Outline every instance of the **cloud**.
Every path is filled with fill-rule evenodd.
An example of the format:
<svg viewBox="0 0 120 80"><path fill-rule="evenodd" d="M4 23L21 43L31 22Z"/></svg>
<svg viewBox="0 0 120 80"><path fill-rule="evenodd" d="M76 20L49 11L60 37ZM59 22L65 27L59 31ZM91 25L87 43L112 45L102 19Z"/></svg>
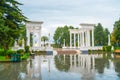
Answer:
<svg viewBox="0 0 120 80"><path fill-rule="evenodd" d="M55 29L59 26L70 25L72 25L76 27L79 27L79 24L82 23L101 23L104 27L109 29L112 32L114 22L120 17L120 0L70 0L50 0L20 0L18 1L24 4L24 5L19 7L22 9L22 10L25 16L27 16L29 20L40 21L44 21L43 27L42 30L42 35L48 35L49 31L51 34L52 37L54 34Z"/></svg>

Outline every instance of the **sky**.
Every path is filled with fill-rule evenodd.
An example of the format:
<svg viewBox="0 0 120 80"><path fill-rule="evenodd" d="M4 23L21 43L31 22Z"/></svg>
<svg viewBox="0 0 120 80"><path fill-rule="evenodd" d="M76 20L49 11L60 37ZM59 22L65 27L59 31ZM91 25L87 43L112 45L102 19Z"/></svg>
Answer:
<svg viewBox="0 0 120 80"><path fill-rule="evenodd" d="M42 26L42 36L48 36L49 32L52 38L54 34L54 32L58 26L63 26L65 25L77 27L79 28L80 27L79 24L82 23L91 23L96 24L101 23L104 28L108 28L108 29L111 33L113 30L113 26L116 20L117 21L120 17L120 0L16 0L23 4L20 8L25 16L29 19L27 20L36 21L42 21L44 22Z"/></svg>

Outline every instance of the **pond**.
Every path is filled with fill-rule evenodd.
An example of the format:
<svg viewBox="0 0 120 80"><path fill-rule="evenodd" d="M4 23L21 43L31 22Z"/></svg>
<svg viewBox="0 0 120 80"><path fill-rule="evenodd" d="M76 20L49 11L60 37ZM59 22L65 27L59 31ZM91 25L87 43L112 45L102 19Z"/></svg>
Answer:
<svg viewBox="0 0 120 80"><path fill-rule="evenodd" d="M28 61L24 61L19 63L0 63L0 80L120 80L120 58L114 58L114 56L108 56L107 54L103 55L97 55L79 54L72 54L68 55L68 54L66 55L54 55L56 56L50 55L39 55L31 56L29 60Z"/></svg>

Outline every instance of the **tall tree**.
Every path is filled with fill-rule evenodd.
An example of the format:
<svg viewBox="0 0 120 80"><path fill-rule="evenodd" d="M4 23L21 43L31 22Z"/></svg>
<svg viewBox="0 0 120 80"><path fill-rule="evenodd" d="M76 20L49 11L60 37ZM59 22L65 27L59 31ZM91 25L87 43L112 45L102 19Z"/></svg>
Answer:
<svg viewBox="0 0 120 80"><path fill-rule="evenodd" d="M0 0L0 23L2 23L0 26L0 31L1 29L0 34L0 47L4 48L5 50L12 46L15 40L17 40L22 32L23 32L23 26L24 28L23 24L26 20L26 18L22 13L20 9L18 7L19 5L23 5L22 4L14 0Z"/></svg>
<svg viewBox="0 0 120 80"><path fill-rule="evenodd" d="M65 25L64 27L58 27L55 32L54 37L53 36L55 44L59 47L62 47L64 43L64 39L65 41L65 45L67 46L71 45L69 44L70 42L70 38L69 29L74 29L72 28L74 27L70 26Z"/></svg>
<svg viewBox="0 0 120 80"><path fill-rule="evenodd" d="M106 37L105 36L107 36L107 30L106 32L106 29L104 33L104 28L103 27L99 22L97 26L96 25L94 31L94 35L95 39L94 37L95 41L95 45L99 45L100 46L105 45L105 41ZM106 35L105 35L105 34L106 34Z"/></svg>
<svg viewBox="0 0 120 80"><path fill-rule="evenodd" d="M110 35L110 33L108 29L106 27L104 30L105 37L104 41L104 45L108 45L108 35Z"/></svg>
<svg viewBox="0 0 120 80"><path fill-rule="evenodd" d="M112 41L113 45L118 46L120 46L120 20L119 20L115 22L112 34Z"/></svg>

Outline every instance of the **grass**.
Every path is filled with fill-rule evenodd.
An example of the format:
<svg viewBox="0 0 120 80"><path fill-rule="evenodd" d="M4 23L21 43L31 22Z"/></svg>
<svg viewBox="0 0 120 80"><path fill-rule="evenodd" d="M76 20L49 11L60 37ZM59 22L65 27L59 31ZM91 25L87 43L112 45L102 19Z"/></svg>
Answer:
<svg viewBox="0 0 120 80"><path fill-rule="evenodd" d="M0 61L11 61L11 58L7 56L1 56L0 54ZM28 53L24 53L26 54L21 55L20 59L23 60L25 60L29 58L30 54Z"/></svg>
<svg viewBox="0 0 120 80"><path fill-rule="evenodd" d="M10 59L8 58L5 57L7 56L0 56L0 61L10 61Z"/></svg>

